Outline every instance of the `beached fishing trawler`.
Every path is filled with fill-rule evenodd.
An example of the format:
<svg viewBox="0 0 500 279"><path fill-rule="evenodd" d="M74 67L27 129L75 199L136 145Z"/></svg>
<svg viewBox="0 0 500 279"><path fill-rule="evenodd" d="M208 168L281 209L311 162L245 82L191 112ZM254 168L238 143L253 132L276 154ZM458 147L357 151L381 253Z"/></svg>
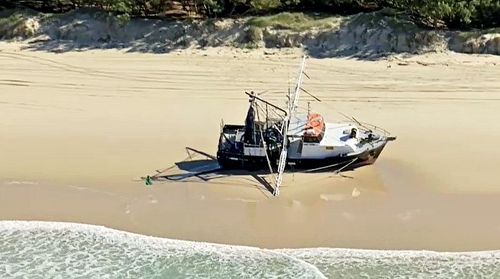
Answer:
<svg viewBox="0 0 500 279"><path fill-rule="evenodd" d="M348 167L354 167L374 163L387 143L396 139L383 129L372 125L360 122L353 118L341 123L326 123L320 114L312 113L308 107L307 113L299 113L297 109L300 95L302 91L320 102L320 100L301 87L304 76L308 77L304 71L306 58L304 56L293 92L288 94L287 104L284 108L263 99L253 92L245 92L249 97L250 104L244 125L222 125L217 154L217 159L220 166L226 168L261 169L267 168L274 176L273 194L278 195L285 168L309 172L334 170L338 172Z"/></svg>

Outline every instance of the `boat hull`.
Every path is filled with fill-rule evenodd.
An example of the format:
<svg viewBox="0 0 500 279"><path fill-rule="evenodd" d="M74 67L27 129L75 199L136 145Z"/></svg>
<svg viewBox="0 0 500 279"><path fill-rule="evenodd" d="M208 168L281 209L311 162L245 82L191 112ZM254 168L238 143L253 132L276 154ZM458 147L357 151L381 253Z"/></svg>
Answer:
<svg viewBox="0 0 500 279"><path fill-rule="evenodd" d="M286 168L289 170L295 170L299 171L304 170L313 170L324 171L335 170L348 166L354 168L366 165L373 164L379 156L387 143L387 141L383 141L378 144L374 144L372 148L368 149L364 152L353 155L327 157L319 159L288 158ZM241 154L218 152L217 157L220 166L225 169L236 169L259 170L268 170L268 164L265 157L246 156ZM276 161L272 160L271 163L274 169L276 166Z"/></svg>

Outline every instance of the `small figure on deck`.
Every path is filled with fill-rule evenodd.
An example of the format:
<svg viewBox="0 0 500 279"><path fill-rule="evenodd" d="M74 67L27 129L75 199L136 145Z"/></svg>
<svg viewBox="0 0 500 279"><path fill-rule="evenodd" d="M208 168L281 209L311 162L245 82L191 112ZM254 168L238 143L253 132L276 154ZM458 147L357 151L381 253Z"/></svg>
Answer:
<svg viewBox="0 0 500 279"><path fill-rule="evenodd" d="M349 136L351 138L356 138L357 136L357 130L356 128L352 128Z"/></svg>

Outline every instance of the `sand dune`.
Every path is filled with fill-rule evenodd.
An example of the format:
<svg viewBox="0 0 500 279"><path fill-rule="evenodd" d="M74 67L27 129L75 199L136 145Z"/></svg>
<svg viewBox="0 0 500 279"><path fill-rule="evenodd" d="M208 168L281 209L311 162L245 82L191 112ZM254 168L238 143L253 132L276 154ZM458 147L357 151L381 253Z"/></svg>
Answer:
<svg viewBox="0 0 500 279"><path fill-rule="evenodd" d="M330 121L341 120L341 112L389 129L399 139L387 147L375 165L362 168L345 174L353 178L334 176L330 173L286 175L281 197L275 199L250 175L233 175L207 180L192 178L183 181L158 183L148 188L137 178L168 167L186 158L185 147L191 147L211 154L215 154L221 117L227 123L242 123L247 104L243 90L262 92L271 100L280 101L296 71L300 55L299 51L282 51L274 55L264 55L263 51L246 52L227 49L191 50L160 55L118 52L114 50L75 52L60 54L20 50L21 44L1 43L0 52L0 219L52 220L90 223L165 237L268 247L336 247L449 250L500 249L498 212L500 192L497 170L500 163L500 151L496 146L500 139L500 58L446 53L409 57L400 56L376 61L345 59L309 59L307 72L312 78L303 85L324 101L317 104L307 97L302 100L304 105L311 101L312 107Z"/></svg>

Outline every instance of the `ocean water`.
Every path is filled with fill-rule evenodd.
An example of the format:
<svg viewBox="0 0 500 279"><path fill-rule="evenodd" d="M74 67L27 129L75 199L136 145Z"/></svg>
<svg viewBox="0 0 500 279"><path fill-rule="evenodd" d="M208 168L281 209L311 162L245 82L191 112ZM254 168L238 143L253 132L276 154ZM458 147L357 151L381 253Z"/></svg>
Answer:
<svg viewBox="0 0 500 279"><path fill-rule="evenodd" d="M493 251L462 253L442 253L423 251L382 251L320 248L271 250L248 247L173 240L139 235L98 226L69 223L21 221L0 221L0 278L500 278L500 251Z"/></svg>

